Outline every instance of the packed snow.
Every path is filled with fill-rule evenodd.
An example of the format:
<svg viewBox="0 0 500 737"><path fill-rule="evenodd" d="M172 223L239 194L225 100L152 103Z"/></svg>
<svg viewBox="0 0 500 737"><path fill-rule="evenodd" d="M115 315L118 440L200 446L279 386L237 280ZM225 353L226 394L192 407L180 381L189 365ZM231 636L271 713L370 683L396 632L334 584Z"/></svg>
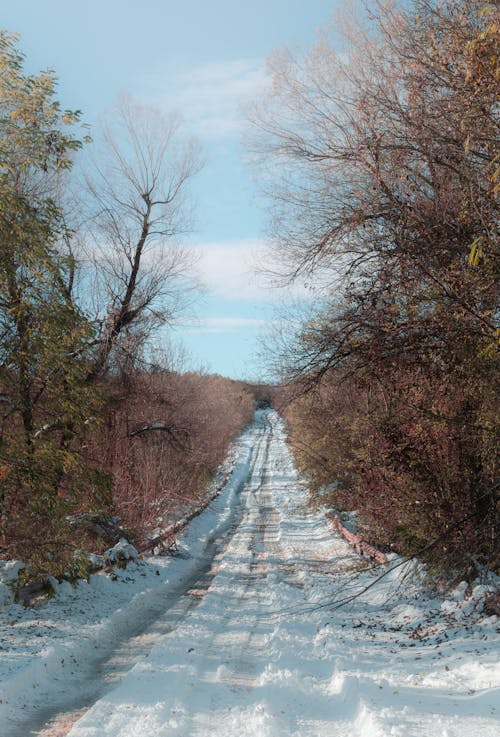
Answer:
<svg viewBox="0 0 500 737"><path fill-rule="evenodd" d="M55 584L55 594L51 601L31 610L12 603L7 592L0 613L0 736L67 735L74 737L321 737L388 737L496 737L500 732L499 620L484 610L484 602L494 589L494 580L458 585L447 598L428 592L423 565L391 556L387 567L374 567L354 553L333 530L321 511L313 512L307 507L307 488L296 471L286 443L284 424L273 410L259 411L252 426L240 436L233 450L233 471L223 491L180 537L178 557L138 559L126 541L119 542L115 557L130 559L126 568L91 576L89 582ZM10 564L10 582L18 574Z"/></svg>

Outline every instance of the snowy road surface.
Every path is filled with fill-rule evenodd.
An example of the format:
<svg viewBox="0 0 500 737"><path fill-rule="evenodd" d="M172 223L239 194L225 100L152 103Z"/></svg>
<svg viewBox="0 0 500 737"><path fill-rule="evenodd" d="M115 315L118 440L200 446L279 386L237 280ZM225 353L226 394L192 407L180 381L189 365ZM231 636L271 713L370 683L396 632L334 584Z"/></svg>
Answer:
<svg viewBox="0 0 500 737"><path fill-rule="evenodd" d="M297 474L285 442L283 423L273 411L263 411L238 442L239 459L227 488L190 527L183 541L191 557L162 563L169 574L159 571L162 585L148 593L149 605L139 596L125 611L148 619L138 636L138 658L129 672L115 683L81 652L75 659L73 686L53 664L48 680L40 676L30 695L35 702L60 699L60 709L80 708L64 727L35 731L24 726L24 734L69 734L73 737L379 737L497 737L500 732L500 681L498 619L480 612L480 589L468 599L463 586L447 601L427 598L416 575L408 577L408 566L399 566L343 608L333 606L373 583L382 569L370 570L331 529L323 515L306 509L306 489ZM0 706L0 733L5 737L21 735L13 706L31 715L26 677L12 665L12 684L16 677L21 698L9 690L3 721ZM78 678L95 679L93 697L78 701ZM84 600L76 593L72 606Z"/></svg>

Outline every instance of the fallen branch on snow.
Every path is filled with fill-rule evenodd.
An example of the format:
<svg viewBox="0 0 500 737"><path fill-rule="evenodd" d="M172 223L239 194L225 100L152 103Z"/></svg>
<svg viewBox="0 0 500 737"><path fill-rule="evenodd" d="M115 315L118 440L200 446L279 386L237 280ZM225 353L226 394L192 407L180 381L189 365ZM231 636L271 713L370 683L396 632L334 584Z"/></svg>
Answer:
<svg viewBox="0 0 500 737"><path fill-rule="evenodd" d="M349 531L342 524L340 518L331 512L327 512L326 516L333 524L335 528L354 548L357 553L368 558L372 561L384 565L388 563L387 556L383 553L364 541L357 535Z"/></svg>

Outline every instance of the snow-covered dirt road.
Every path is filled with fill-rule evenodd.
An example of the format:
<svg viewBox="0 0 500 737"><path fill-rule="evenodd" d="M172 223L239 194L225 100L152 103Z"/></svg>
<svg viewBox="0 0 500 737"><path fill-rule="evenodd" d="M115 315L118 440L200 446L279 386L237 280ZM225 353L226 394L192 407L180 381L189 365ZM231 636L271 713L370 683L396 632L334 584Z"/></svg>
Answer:
<svg viewBox="0 0 500 737"><path fill-rule="evenodd" d="M4 710L0 704L0 735L69 734L73 737L265 737L388 737L497 737L500 731L500 680L498 619L480 612L483 589L477 587L471 596L460 586L449 601L428 598L420 583L421 571L409 576L409 566L393 557L382 580L374 584L382 569L370 570L332 530L322 513L312 513L307 507L307 490L296 472L285 442L284 426L274 411L262 411L237 443L238 460L226 489L191 525L181 542L190 557L149 562L126 570L130 578L144 577L146 592L122 604L121 616L104 614L68 642L40 651L39 672L12 662L7 672ZM71 606L64 595L46 607L45 619L67 606L67 628L75 607L90 607L90 592L101 591L106 602L107 586L101 582L74 593ZM57 728L35 731L44 704L55 702L52 712L78 710ZM111 678L112 664L122 659L131 670ZM100 664L78 642L99 644ZM152 587L148 566L159 566L158 587ZM62 652L74 658L74 665L65 671L59 660ZM35 687L27 674L38 673ZM109 653L102 653L103 643L107 641ZM118 580L115 596L122 595ZM24 705L24 723L18 716ZM130 656L135 642L137 657Z"/></svg>

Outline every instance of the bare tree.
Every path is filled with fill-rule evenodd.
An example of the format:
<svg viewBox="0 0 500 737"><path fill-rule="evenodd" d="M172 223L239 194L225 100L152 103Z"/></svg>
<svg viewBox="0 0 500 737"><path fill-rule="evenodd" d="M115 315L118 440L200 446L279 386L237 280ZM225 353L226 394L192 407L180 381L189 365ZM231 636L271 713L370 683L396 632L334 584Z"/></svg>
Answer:
<svg viewBox="0 0 500 737"><path fill-rule="evenodd" d="M449 315L456 317L455 331L460 345L463 333L472 340L494 341L496 300L495 279L498 212L494 197L498 118L496 114L498 85L492 73L498 13L484 0L445 1L416 0L410 11L381 6L371 26L356 25L345 53L340 54L325 40L302 60L283 50L269 60L273 83L269 95L256 104L253 118L260 179L271 202L271 239L275 252L276 271L286 283L300 276L315 278L319 271L327 287L319 321L309 322L299 339L298 354L303 353L301 371L329 368L356 353L361 367L382 355L421 354L423 346L436 353L436 334L449 337L452 331L439 329L439 321ZM455 353L443 339L442 359Z"/></svg>
<svg viewBox="0 0 500 737"><path fill-rule="evenodd" d="M97 347L94 369L96 376L106 370L112 356L137 351L154 328L169 322L191 301L195 281L193 277L194 254L180 243L181 236L188 232L192 224L191 210L187 196L189 182L201 167L201 158L196 141L182 139L180 118L174 114L166 116L154 108L138 105L123 99L102 126L102 131L93 149L85 175L85 187L88 194L85 242L92 275L84 272L83 281L87 290L92 280L92 297L98 326Z"/></svg>
<svg viewBox="0 0 500 737"><path fill-rule="evenodd" d="M481 0L414 0L410 3L373 3L373 22L349 28L348 44L341 54L326 39L303 59L283 50L269 62L274 82L269 95L255 105L254 117L259 173L270 197L271 231L279 275L289 283L302 275L314 281L319 273L327 286L311 313L300 324L281 322L293 334L274 344L274 359L287 379L295 379L294 390L310 389L311 394L291 417L299 443L299 458L324 481L339 477L349 487L343 496L336 490L336 500L360 511L372 530L404 551L424 550L424 540L448 538L439 551L453 564L471 552L491 564L498 557L498 495L495 440L497 430L492 393L498 381L497 347L498 325L498 65L500 14L497 4Z"/></svg>

